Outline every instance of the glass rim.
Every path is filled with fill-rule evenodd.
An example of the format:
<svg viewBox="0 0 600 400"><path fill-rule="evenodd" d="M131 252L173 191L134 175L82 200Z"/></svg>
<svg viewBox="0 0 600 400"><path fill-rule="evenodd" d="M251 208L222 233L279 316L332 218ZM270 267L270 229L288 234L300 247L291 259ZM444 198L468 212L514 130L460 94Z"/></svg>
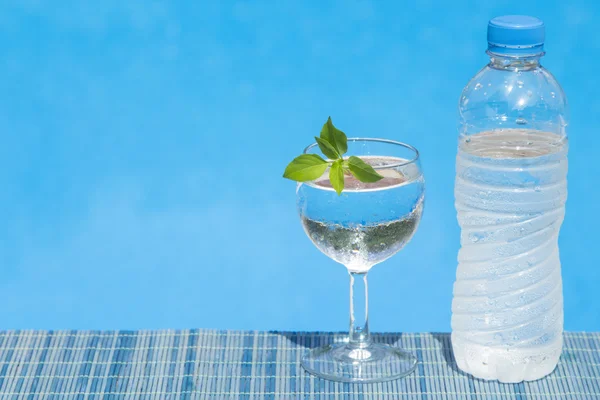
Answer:
<svg viewBox="0 0 600 400"><path fill-rule="evenodd" d="M388 139L374 138L354 137L356 138L347 138L348 142L375 142L389 144L401 147L408 149L414 153L414 157L411 159L404 162L389 164L382 166L373 166L374 169L386 169L395 168L412 164L416 163L420 158L420 154L417 148L413 146L406 143L401 142ZM308 154L308 151L319 145L315 142L306 147L303 152L304 154ZM383 157L386 155L378 155Z"/></svg>

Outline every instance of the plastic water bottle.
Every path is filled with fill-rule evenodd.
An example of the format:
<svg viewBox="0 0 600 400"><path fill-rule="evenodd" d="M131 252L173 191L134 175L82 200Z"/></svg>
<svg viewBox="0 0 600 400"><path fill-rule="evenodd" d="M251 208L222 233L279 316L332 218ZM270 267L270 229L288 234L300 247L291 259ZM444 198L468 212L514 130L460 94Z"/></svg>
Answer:
<svg viewBox="0 0 600 400"><path fill-rule="evenodd" d="M545 34L543 22L537 18L522 16L505 16L492 19L488 26L488 45L489 64L476 74L464 89L459 102L460 119L458 157L456 167L455 202L461 233L461 242L452 308L452 344L457 365L462 370L479 378L511 382L538 379L554 371L562 351L563 311L562 284L558 245L558 235L564 217L567 192L567 103L563 91L555 79L541 64Z"/></svg>

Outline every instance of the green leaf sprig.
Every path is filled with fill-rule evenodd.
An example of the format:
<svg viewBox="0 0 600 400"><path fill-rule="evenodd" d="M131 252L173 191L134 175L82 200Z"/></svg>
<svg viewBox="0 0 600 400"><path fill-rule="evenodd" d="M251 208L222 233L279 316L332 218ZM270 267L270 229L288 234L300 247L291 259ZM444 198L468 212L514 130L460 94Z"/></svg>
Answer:
<svg viewBox="0 0 600 400"><path fill-rule="evenodd" d="M335 191L340 195L344 188L344 175L351 174L361 182L368 183L376 182L383 178L372 166L366 163L358 157L352 156L345 158L343 157L348 148L347 143L347 135L333 125L330 116L320 132L320 137L314 137L321 151L328 159L327 161L317 154L304 154L297 157L286 167L283 177L289 179L300 182L312 181L322 176L329 167L329 179Z"/></svg>

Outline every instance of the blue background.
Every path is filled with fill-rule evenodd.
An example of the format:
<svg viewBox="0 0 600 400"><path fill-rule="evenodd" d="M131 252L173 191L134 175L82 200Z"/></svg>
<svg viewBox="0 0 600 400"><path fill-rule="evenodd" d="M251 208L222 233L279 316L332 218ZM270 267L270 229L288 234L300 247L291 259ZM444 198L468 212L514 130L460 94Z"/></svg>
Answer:
<svg viewBox="0 0 600 400"><path fill-rule="evenodd" d="M426 208L419 231L404 251L371 272L371 328L377 331L448 331L459 234L453 203L453 188L458 97L464 84L486 63L486 27L489 17L510 13L532 14L546 20L548 55L542 60L563 85L571 104L569 199L560 241L564 283L566 330L600 330L598 285L600 254L597 250L600 100L598 73L600 34L597 28L599 1L444 1L422 0L414 2L330 1L295 2L25 1L3 2L0 8L0 133L0 328L210 328L340 330L347 329L348 283L344 269L318 252L306 237L296 216L294 184L281 178L285 165L309 143L329 114L349 135L379 136L405 141L420 149L427 182Z"/></svg>

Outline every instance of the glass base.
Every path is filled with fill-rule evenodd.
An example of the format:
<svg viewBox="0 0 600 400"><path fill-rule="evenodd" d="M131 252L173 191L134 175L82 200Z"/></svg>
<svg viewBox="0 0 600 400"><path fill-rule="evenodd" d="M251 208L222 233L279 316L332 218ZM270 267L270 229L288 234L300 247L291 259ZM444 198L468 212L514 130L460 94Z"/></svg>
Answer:
<svg viewBox="0 0 600 400"><path fill-rule="evenodd" d="M412 373L416 369L417 361L415 356L396 348L383 344L370 343L367 347L361 348L350 347L347 343L339 343L310 350L302 359L302 366L310 373L324 379L341 382L366 383L382 382L400 378Z"/></svg>

